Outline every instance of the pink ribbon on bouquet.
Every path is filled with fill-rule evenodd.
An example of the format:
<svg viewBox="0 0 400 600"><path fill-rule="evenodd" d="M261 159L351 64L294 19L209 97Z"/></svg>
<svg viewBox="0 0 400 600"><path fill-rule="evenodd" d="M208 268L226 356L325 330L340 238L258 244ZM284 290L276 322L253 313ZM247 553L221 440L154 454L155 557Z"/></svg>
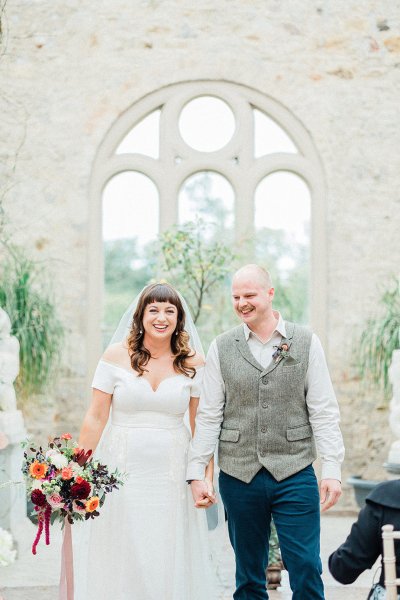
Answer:
<svg viewBox="0 0 400 600"><path fill-rule="evenodd" d="M74 583L73 560L72 537L72 533L71 524L69 523L67 518L65 518L65 525L63 534L63 538L61 562L61 568L59 590L59 600L74 600Z"/></svg>

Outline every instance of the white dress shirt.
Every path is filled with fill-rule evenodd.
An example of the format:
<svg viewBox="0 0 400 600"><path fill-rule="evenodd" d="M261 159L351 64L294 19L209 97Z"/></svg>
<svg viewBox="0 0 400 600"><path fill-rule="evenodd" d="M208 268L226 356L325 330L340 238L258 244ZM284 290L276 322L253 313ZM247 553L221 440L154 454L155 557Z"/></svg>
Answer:
<svg viewBox="0 0 400 600"><path fill-rule="evenodd" d="M344 446L339 424L340 420L339 408L332 385L322 345L317 335L313 333L309 353L309 362L305 382L305 393L310 423L312 427L318 454L321 460L321 479L341 479L341 464L344 458ZM206 467L215 451L223 418L225 399L225 387L221 372L216 339L211 344L207 357L203 382L203 388L197 413L195 435L190 446L187 479L203 480ZM243 323L246 340L253 355L264 369L271 363L274 346L279 346L286 333L285 323L280 314L274 311L278 319L276 328L270 339L264 343Z"/></svg>

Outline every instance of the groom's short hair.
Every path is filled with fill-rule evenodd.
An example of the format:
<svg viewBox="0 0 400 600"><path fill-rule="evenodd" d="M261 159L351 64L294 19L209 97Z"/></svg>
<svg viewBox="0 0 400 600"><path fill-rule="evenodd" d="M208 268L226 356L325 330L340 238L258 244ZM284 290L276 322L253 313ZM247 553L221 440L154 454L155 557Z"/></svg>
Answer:
<svg viewBox="0 0 400 600"><path fill-rule="evenodd" d="M256 264L251 264L244 265L244 266L240 268L234 273L233 278L234 279L243 275L249 275L254 276L267 290L273 287L272 279L270 273L264 268Z"/></svg>

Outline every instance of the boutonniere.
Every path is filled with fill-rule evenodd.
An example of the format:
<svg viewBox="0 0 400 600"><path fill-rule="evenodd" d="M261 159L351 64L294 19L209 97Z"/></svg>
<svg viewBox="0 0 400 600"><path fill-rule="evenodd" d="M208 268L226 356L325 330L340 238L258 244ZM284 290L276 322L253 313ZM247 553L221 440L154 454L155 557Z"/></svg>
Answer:
<svg viewBox="0 0 400 600"><path fill-rule="evenodd" d="M290 346L287 342L283 342L278 346L272 346L276 349L272 355L272 357L276 363L283 359L283 358L287 358L290 354L289 349L290 351Z"/></svg>

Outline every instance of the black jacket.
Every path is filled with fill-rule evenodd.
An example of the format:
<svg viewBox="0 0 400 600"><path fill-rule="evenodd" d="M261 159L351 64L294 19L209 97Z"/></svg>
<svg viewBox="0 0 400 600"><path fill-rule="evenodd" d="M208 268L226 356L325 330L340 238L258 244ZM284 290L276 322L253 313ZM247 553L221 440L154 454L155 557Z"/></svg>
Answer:
<svg viewBox="0 0 400 600"><path fill-rule="evenodd" d="M367 497L365 507L360 511L357 522L353 524L351 531L345 542L329 557L329 569L335 579L344 584L351 584L365 570L371 568L383 551L381 527L386 524L392 524L395 530L400 530L400 480L392 480L378 485ZM400 577L400 541L395 543L397 577ZM379 581L383 587L384 578L383 567Z"/></svg>

